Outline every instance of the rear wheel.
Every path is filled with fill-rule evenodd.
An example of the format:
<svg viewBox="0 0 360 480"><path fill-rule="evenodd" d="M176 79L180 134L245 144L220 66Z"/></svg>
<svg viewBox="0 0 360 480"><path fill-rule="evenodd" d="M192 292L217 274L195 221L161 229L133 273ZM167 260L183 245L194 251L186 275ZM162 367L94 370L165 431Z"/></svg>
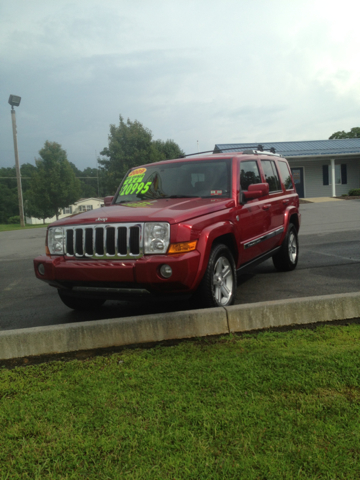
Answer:
<svg viewBox="0 0 360 480"><path fill-rule="evenodd" d="M288 229L286 236L278 253L273 256L273 262L276 269L280 271L290 271L295 269L297 265L299 252L298 237L296 227L290 223Z"/></svg>
<svg viewBox="0 0 360 480"><path fill-rule="evenodd" d="M197 296L202 306L206 307L229 306L234 302L236 287L236 269L234 259L230 251L226 245L220 244L215 246L214 246L211 252L206 272L198 290Z"/></svg>
<svg viewBox="0 0 360 480"><path fill-rule="evenodd" d="M70 295L61 290L58 290L59 297L66 306L72 309L77 310L89 310L99 308L105 303L105 299L90 298L82 297L78 297Z"/></svg>

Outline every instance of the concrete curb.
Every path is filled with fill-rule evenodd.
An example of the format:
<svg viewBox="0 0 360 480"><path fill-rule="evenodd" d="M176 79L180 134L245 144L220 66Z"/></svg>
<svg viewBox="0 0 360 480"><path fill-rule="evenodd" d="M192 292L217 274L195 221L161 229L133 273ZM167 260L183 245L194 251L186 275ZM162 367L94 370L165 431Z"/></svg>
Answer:
<svg viewBox="0 0 360 480"><path fill-rule="evenodd" d="M298 325L339 320L345 320L360 317L360 291L355 293L341 294L324 296L306 297L298 299L293 299L233 306L226 308L228 316L229 332L241 332L275 327L279 327L291 325Z"/></svg>
<svg viewBox="0 0 360 480"><path fill-rule="evenodd" d="M286 326L360 318L360 292L345 294L302 298L233 306L225 308L218 308L114 319L53 326L4 331L0 332L0 361L28 357L59 354L105 348L126 346L189 338L217 335Z"/></svg>
<svg viewBox="0 0 360 480"><path fill-rule="evenodd" d="M228 326L225 309L220 308L190 311L116 319L83 322L45 327L35 327L31 328L5 331L0 332L0 360L6 360L34 356L60 354L79 351L157 342L187 338L202 337L209 335L219 335L228 333Z"/></svg>

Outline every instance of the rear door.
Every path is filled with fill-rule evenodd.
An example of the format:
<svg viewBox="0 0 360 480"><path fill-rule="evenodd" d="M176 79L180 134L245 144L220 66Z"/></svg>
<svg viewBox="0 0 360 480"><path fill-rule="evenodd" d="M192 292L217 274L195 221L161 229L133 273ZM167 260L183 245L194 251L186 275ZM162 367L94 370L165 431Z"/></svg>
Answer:
<svg viewBox="0 0 360 480"><path fill-rule="evenodd" d="M267 213L266 220L264 223L264 239L262 243L263 254L272 249L276 246L283 231L284 213L286 206L284 202L284 194L279 174L275 160L261 158L261 165L265 183L269 183L269 195L264 198L263 208Z"/></svg>

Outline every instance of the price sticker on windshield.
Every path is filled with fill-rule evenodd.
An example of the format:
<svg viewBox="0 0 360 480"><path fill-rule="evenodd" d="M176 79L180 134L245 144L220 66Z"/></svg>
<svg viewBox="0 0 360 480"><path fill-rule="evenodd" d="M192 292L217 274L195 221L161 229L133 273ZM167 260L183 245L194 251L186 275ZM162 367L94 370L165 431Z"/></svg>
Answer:
<svg viewBox="0 0 360 480"><path fill-rule="evenodd" d="M222 195L222 190L211 190L211 195Z"/></svg>
<svg viewBox="0 0 360 480"><path fill-rule="evenodd" d="M140 168L134 170L130 172L127 178L126 178L119 194L121 196L125 195L138 194L140 193L145 194L148 190L152 182L148 182L144 183L143 180L146 172L146 168Z"/></svg>
<svg viewBox="0 0 360 480"><path fill-rule="evenodd" d="M146 168L139 168L134 170L129 173L128 177L132 177L142 175L143 177L146 171Z"/></svg>

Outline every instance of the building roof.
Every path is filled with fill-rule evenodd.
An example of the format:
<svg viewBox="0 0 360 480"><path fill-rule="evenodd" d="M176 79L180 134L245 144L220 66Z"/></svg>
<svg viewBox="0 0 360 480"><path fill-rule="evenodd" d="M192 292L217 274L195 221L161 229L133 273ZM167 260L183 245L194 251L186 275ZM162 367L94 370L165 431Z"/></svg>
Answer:
<svg viewBox="0 0 360 480"><path fill-rule="evenodd" d="M257 142L249 143L215 144L214 153L243 151L245 149L257 149L259 145L262 145L264 150L270 150L271 147L274 147L276 152L286 157L305 156L331 155L352 154L360 153L360 138L350 138L346 139L334 139L328 140L306 141L276 142Z"/></svg>
<svg viewBox="0 0 360 480"><path fill-rule="evenodd" d="M102 197L88 197L86 198L81 198L72 204L72 205L76 205L76 204L85 202L90 201L96 201L103 202L104 200L104 198Z"/></svg>

